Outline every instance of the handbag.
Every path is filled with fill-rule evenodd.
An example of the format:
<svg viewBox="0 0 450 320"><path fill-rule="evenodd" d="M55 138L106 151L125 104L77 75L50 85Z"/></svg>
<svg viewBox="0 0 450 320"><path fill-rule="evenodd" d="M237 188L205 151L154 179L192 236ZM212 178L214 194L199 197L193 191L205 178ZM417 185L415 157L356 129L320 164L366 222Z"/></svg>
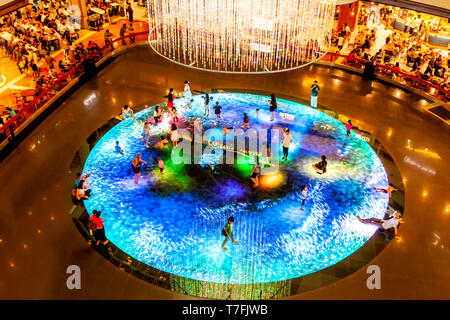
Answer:
<svg viewBox="0 0 450 320"><path fill-rule="evenodd" d="M90 221L88 225L88 229L92 231L96 231L97 227L97 226L94 222Z"/></svg>

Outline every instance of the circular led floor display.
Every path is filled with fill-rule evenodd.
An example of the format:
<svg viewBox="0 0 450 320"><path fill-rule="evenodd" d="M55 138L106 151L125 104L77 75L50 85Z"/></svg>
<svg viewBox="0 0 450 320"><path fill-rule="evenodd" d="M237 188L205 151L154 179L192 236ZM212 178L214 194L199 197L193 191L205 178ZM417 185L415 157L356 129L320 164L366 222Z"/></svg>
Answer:
<svg viewBox="0 0 450 320"><path fill-rule="evenodd" d="M256 189L250 177L254 155L246 156L245 151L236 147L231 150L244 158L243 163L219 164L225 139L203 139L203 147L215 148L215 152L202 155L196 164L175 164L171 157L170 124L172 119L166 112L158 124L153 123L153 106L136 113L137 120L127 118L108 131L96 144L89 155L82 174L90 173L92 196L84 202L89 215L94 209L102 211L107 238L129 255L152 267L177 276L214 283L239 284L264 283L297 278L333 265L355 252L375 233L376 227L358 221L357 216L383 218L388 206L388 195L374 191L375 187L388 187L387 175L380 160L370 146L353 132L351 138L347 138L345 125L325 113L297 103L280 99L272 122L267 96L230 93L211 94L210 115L205 117L204 97L197 94L189 105L183 97L174 101L180 128L192 133L194 120L201 119L204 132L210 128L217 128L222 135L225 127L230 135L242 125L244 112L248 115L250 128L258 131L267 129L282 136L284 127L289 129L293 139L287 160L282 160L283 154L281 147L277 160L279 169L266 175L262 169ZM239 243L233 245L231 239L222 247L224 226L230 216L234 217L234 237ZM142 168L142 175L136 185L131 163L139 152L146 163ZM312 165L320 161L322 155L326 155L328 164L325 174L318 174ZM148 145L144 142L143 122L151 121ZM305 184L308 188L308 198L302 209L301 188ZM213 107L218 101L222 108L221 117L218 123ZM269 160L261 156L261 168L270 167ZM164 162L164 174L160 174L157 158ZM114 150L117 140L124 154ZM162 110L167 111L166 105L162 104Z"/></svg>

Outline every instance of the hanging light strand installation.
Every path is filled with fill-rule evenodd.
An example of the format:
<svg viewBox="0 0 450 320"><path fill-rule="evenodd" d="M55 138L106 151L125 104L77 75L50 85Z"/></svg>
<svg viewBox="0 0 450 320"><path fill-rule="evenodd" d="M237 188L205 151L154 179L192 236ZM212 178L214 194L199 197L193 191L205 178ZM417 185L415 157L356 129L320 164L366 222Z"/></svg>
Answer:
<svg viewBox="0 0 450 320"><path fill-rule="evenodd" d="M150 0L148 4L149 19L156 28L150 33L149 40L153 49L163 56L175 62L197 68L225 72L271 72L287 70L303 66L318 59L329 50L336 0Z"/></svg>

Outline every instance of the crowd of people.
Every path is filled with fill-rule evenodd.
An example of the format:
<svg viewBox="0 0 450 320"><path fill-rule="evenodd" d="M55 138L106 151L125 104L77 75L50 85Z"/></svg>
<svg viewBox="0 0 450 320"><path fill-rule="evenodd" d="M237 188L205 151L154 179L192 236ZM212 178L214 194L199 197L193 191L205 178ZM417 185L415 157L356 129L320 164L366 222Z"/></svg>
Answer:
<svg viewBox="0 0 450 320"><path fill-rule="evenodd" d="M178 124L182 115L178 113L174 105L175 94L174 89L170 87L165 105L167 111L163 111L160 105L155 106L152 117L148 117L145 121L137 119L133 111L128 105L124 105L118 118L122 121L128 119L140 122L143 126L142 140L148 149L150 145L151 129L165 121L170 121L170 140L174 148L182 137L178 133ZM386 238L390 239L388 234L392 233L395 239L398 239L398 225L403 222L396 211L394 214L385 216L384 219L371 218L367 219L357 218L362 224L371 224L377 226L381 232L386 232ZM162 156L158 156L155 161L151 160L145 161L140 153L133 158L131 164L131 170L134 175L134 182L138 186L143 169L147 165L154 166L159 169L159 174L164 175L165 165ZM79 200L88 199L92 194L90 190L89 174L84 176L77 174L73 195L74 199ZM103 219L99 220L100 212L95 210L90 220L89 228L95 237L97 244L107 244L103 224ZM259 189L260 183L261 168L265 165L260 163L260 155L255 155L252 170L249 175L254 190ZM235 240L233 228L235 221L234 217L230 216L221 232L225 238L221 246L223 250L228 250L226 244L231 236L232 244L240 243ZM294 140L289 128L284 128L281 142L283 153L282 161L288 161L289 148ZM318 175L324 175L327 171L328 164L326 155L322 155L319 162L312 164L313 168ZM309 199L308 186L303 184L300 189L300 211L304 211L305 206ZM193 100L189 81L184 82L184 91L185 109L189 109ZM272 93L267 103L271 114L270 123L274 123L277 106L276 96ZM312 108L317 108L317 101L319 89L318 81L314 81L311 87L311 100L310 104ZM163 133L160 140L155 143L156 148L166 149L169 145L169 138ZM377 192L384 193L390 198L397 189L390 184L388 188L372 188ZM215 101L216 126L222 125L220 115L222 110L219 101ZM204 100L204 116L209 118L208 110L210 101L214 98L205 93ZM268 137L262 157L264 160L265 152L267 157L271 158L270 148L272 139ZM351 139L353 126L349 119L345 125L347 139ZM249 129L250 125L248 115L244 113L242 128ZM124 151L117 140L113 152L123 155ZM194 124L194 129L203 129L200 117ZM222 132L224 136L234 128L224 125ZM259 117L259 108L255 112L255 116Z"/></svg>
<svg viewBox="0 0 450 320"><path fill-rule="evenodd" d="M60 76L66 74L95 52L98 52L103 44L92 40L80 41L73 41L79 37L80 24L73 16L70 7L70 2L66 0L54 0L50 1L38 1L19 10L15 11L0 18L0 45L4 48L3 52L11 57L17 65L20 73L31 81L32 93L27 93L27 96L22 96L21 92L14 94L17 103L10 106L0 105L0 128L19 112L21 106L31 101L53 85ZM132 44L135 40L134 34L135 30L133 24L123 24L118 36L122 37L128 35ZM108 28L105 32L105 44L112 46L113 35ZM2 131L0 141L6 140L6 133ZM129 20L133 20L131 10Z"/></svg>
<svg viewBox="0 0 450 320"><path fill-rule="evenodd" d="M383 74L395 80L420 89L428 89L427 87L409 77L396 74L395 71L402 71L409 75L432 83L447 91L449 87L449 75L448 56L443 55L442 51L427 43L429 30L424 20L417 19L418 34L414 35L408 32L397 30L389 26L391 12L387 10L381 10L380 21L383 25L374 22L374 16L366 12L363 7L355 34L351 32L349 26L345 24L333 34L333 41L339 52L345 54L349 51L346 63L352 66L360 66L361 64L356 58L370 61L372 65L381 65L389 67L394 71L384 69ZM383 40L381 47L376 45L378 37L381 37L379 30L380 28L392 30ZM448 98L439 91L435 91L436 97L444 100Z"/></svg>
<svg viewBox="0 0 450 320"><path fill-rule="evenodd" d="M70 2L61 1L39 1L32 5L28 6L21 10L16 11L0 18L0 36L2 44L10 55L17 63L19 70L22 74L28 74L38 80L40 75L40 71L44 66L43 60L48 59L52 52L56 51L62 48L67 51L74 39L79 37L80 24L74 19L70 18L72 14L68 8Z"/></svg>

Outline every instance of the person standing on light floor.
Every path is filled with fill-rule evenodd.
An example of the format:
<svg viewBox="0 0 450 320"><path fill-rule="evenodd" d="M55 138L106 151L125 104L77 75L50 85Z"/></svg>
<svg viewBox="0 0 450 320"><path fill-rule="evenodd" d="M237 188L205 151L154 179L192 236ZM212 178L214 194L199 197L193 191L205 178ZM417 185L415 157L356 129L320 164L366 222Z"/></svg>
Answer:
<svg viewBox="0 0 450 320"><path fill-rule="evenodd" d="M255 159L255 161L253 167L253 169L250 175L250 178L253 183L253 188L258 188L259 186L259 178L261 171L261 167L259 162L259 158L256 154Z"/></svg>
<svg viewBox="0 0 450 320"><path fill-rule="evenodd" d="M216 101L216 105L214 107L215 113L217 118L217 122L219 122L221 115L221 113L222 107L220 106L218 101Z"/></svg>
<svg viewBox="0 0 450 320"><path fill-rule="evenodd" d="M139 184L139 179L141 175L141 167L143 164L147 164L147 162L141 159L141 154L137 154L137 156L133 159L132 164L132 171L134 172L135 178L135 184Z"/></svg>
<svg viewBox="0 0 450 320"><path fill-rule="evenodd" d="M184 83L184 96L188 104L190 102L192 98L192 94L190 90L190 85L189 81L186 80Z"/></svg>
<svg viewBox="0 0 450 320"><path fill-rule="evenodd" d="M282 141L283 149L283 156L282 160L288 161L287 160L287 159L289 152L289 147L293 140L292 136L288 128L285 128L283 135Z"/></svg>
<svg viewBox="0 0 450 320"><path fill-rule="evenodd" d="M271 117L271 121L274 121L274 112L277 108L277 103L276 98L274 94L271 94L270 97L272 97L268 100L270 107Z"/></svg>
<svg viewBox="0 0 450 320"><path fill-rule="evenodd" d="M222 244L222 249L227 250L228 250L225 246L225 245L231 235L232 243L237 245L238 241L235 241L234 236L233 227L234 223L234 219L233 217L229 217L228 221L225 225L225 226L222 230L222 235L226 237L225 238Z"/></svg>
<svg viewBox="0 0 450 320"><path fill-rule="evenodd" d="M346 132L347 138L351 138L352 123L351 120L348 120L347 124L345 124L346 128Z"/></svg>
<svg viewBox="0 0 450 320"><path fill-rule="evenodd" d="M318 95L320 88L316 79L311 87L311 101L310 103L312 108L317 108L317 103Z"/></svg>
<svg viewBox="0 0 450 320"><path fill-rule="evenodd" d="M207 92L204 98L204 107L205 111L204 116L209 117L209 105L211 100L209 95Z"/></svg>

